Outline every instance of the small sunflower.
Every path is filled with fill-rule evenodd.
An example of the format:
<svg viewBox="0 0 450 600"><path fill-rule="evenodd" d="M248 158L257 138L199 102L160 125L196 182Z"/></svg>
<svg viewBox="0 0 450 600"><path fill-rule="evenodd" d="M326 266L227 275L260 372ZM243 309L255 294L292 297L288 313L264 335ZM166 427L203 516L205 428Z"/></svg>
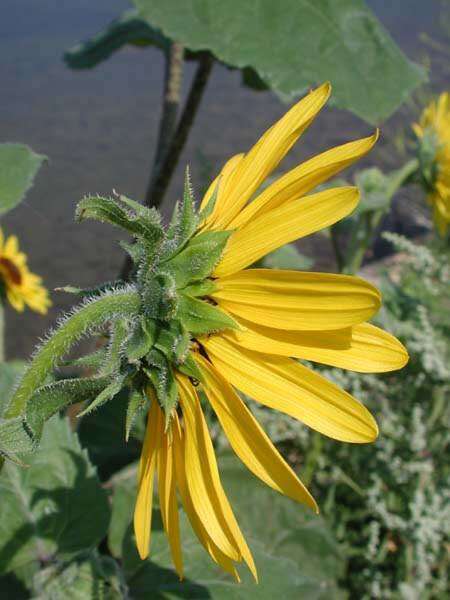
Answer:
<svg viewBox="0 0 450 600"><path fill-rule="evenodd" d="M421 144L420 149L423 176L428 193L427 198L433 209L433 218L436 226L441 236L445 236L448 230L450 219L450 93L442 93L437 100L431 102L424 110L419 123L412 126Z"/></svg>
<svg viewBox="0 0 450 600"><path fill-rule="evenodd" d="M13 308L19 312L23 312L26 305L33 310L42 314L46 314L51 303L47 291L42 285L42 281L40 277L30 272L27 265L27 258L25 254L19 250L18 240L16 236L11 236L5 240L2 230L0 228L0 283L8 300Z"/></svg>
<svg viewBox="0 0 450 600"><path fill-rule="evenodd" d="M227 241L210 275L193 283L180 276L181 297L189 297L190 308L203 302L205 310L220 312L228 322L202 336L192 318L189 354L199 375L174 367L178 407L168 424L151 385L146 392L151 401L146 436L139 469L139 487L133 526L141 558L149 555L154 475L157 471L162 520L170 542L174 564L181 578L182 569L176 489L199 540L216 562L239 579L234 563L244 560L257 579L255 564L222 487L213 448L198 393L199 382L237 456L258 477L275 490L318 511L317 504L256 421L237 391L272 409L279 410L330 437L344 442L363 443L374 441L378 432L376 422L364 406L342 389L295 360L302 359L361 372L382 372L402 368L408 360L407 351L394 337L367 322L380 308L380 295L376 288L356 276L247 268L276 248L329 226L348 215L358 205L358 189L351 187L328 189L308 196L310 191L367 153L376 141L378 134L331 149L298 166L257 194L259 188L322 108L329 96L329 85L323 85L305 97L264 134L249 152L229 159L203 199L201 207L204 211L214 196L214 207L200 223L189 244L178 256L185 254L208 235L226 233ZM169 271L177 271L175 256Z"/></svg>

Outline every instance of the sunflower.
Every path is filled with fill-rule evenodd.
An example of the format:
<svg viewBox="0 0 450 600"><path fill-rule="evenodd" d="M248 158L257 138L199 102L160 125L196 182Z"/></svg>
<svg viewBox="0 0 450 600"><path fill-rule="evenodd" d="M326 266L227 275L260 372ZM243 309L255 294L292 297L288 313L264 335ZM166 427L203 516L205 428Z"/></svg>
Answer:
<svg viewBox="0 0 450 600"><path fill-rule="evenodd" d="M412 125L414 130L421 144L421 163L425 162L422 169L423 176L428 193L427 198L433 209L433 218L439 233L444 237L447 232L450 221L450 93L442 93L437 100L431 102L423 111L419 124Z"/></svg>
<svg viewBox="0 0 450 600"><path fill-rule="evenodd" d="M201 204L200 218L189 242L165 262L166 276L175 275L169 298L180 297L174 313L189 333L184 359L172 363L176 400L168 411L162 408L160 389L152 375L145 391L150 403L146 433L140 464L134 529L141 559L149 555L154 475L158 475L158 488L163 524L168 537L175 567L182 578L182 562L178 518L177 491L196 534L213 560L239 579L235 564L243 560L257 579L254 561L221 485L219 471L202 408L200 390L210 404L235 453L254 474L273 489L318 511L317 503L259 425L238 392L267 407L284 412L322 434L343 442L364 443L375 441L379 430L373 417L360 402L334 384L302 364L299 359L366 373L393 371L404 366L409 358L404 347L390 334L367 322L380 309L380 294L374 286L360 278L346 275L251 268L256 261L283 245L336 223L354 210L359 199L356 187L341 187L310 194L311 190L366 154L376 142L378 134L338 146L304 162L260 191L262 184L317 115L329 97L330 87L327 83L308 94L267 131L248 152L230 158L208 190ZM202 245L215 261L208 273L195 251ZM223 234L224 244L216 260L214 243ZM157 365L159 359L153 355L148 364ZM207 327L201 322L202 316L210 321Z"/></svg>
<svg viewBox="0 0 450 600"><path fill-rule="evenodd" d="M26 304L33 310L42 314L46 314L48 309L51 304L47 290L42 286L40 277L30 272L27 265L27 258L25 254L19 250L18 240L16 236L11 236L5 240L2 230L0 228L0 283L8 300L13 308L19 312L23 312Z"/></svg>

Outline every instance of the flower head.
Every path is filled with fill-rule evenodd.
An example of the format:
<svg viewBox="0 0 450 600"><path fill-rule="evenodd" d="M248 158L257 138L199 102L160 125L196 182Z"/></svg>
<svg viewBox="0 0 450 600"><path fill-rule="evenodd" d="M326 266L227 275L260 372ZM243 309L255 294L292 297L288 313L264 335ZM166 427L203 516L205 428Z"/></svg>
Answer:
<svg viewBox="0 0 450 600"><path fill-rule="evenodd" d="M199 212L195 208L190 181L187 175L183 200L176 207L169 227L164 229L156 212L123 196L115 198L87 197L77 207L77 219L92 218L117 225L134 235L135 244L125 245L135 265L130 283L102 286L51 335L36 355L13 398L8 416L16 416L26 402L27 429L38 438L44 414L52 414L54 402L44 411L42 400L64 389L69 400L94 398L85 413L113 398L123 387L130 389L126 426L128 435L139 408L148 408L147 428L140 463L134 527L139 555L144 559L149 555L154 477L157 473L162 521L170 542L174 565L182 578L182 562L178 517L177 493L194 529L211 558L238 579L236 563L245 561L256 579L256 567L224 491L201 403L209 402L236 455L260 479L275 490L317 511L317 504L290 466L286 463L241 398L239 392L272 409L279 410L327 436L344 442L363 443L374 441L378 432L374 418L354 397L300 363L301 359L362 372L383 372L401 368L408 360L406 349L394 337L367 322L380 308L380 295L375 287L355 276L251 268L257 260L285 244L329 226L348 215L358 204L358 189L346 186L310 194L313 189L367 153L376 141L378 134L333 148L305 162L260 191L261 184L272 173L328 99L330 88L325 84L303 98L263 135L248 153L236 155L228 161L203 198ZM84 333L107 324L110 328L110 346L88 358L90 367L97 368L95 377L44 385L46 373Z"/></svg>
<svg viewBox="0 0 450 600"><path fill-rule="evenodd" d="M25 254L19 250L18 241L16 236L11 236L5 240L2 230L0 228L0 285L3 289L7 299L15 310L22 312L27 304L33 310L42 314L45 314L51 304L47 290L42 286L40 277L30 272L27 265L27 258Z"/></svg>
<svg viewBox="0 0 450 600"><path fill-rule="evenodd" d="M437 100L431 102L423 111L419 124L415 124L413 128L419 140L419 155L422 175L428 194L427 198L433 209L433 216L436 227L442 236L446 234L450 221L450 93L442 93Z"/></svg>
<svg viewBox="0 0 450 600"><path fill-rule="evenodd" d="M317 504L291 468L285 462L244 403L237 390L268 407L284 412L326 435L342 441L361 443L375 440L378 427L369 412L350 395L294 359L303 359L363 372L389 371L404 366L408 353L394 337L366 322L380 307L380 293L371 285L358 277L249 268L253 263L278 247L330 225L349 214L359 201L357 188L344 187L307 195L312 189L368 152L378 135L334 148L298 166L252 198L326 101L330 88L325 85L306 96L263 136L247 154L231 157L202 200L199 222L187 244L166 262L167 273L172 274L180 302L173 316L180 319L190 336L186 354L193 369L187 372L185 364L174 365L175 393L179 400L166 430L157 387L150 409L146 440L140 466L139 490L134 523L138 548L142 559L149 554L152 472L158 471L161 508L177 571L182 575L175 488L199 538L214 560L238 578L234 563L244 559L256 577L254 562L224 493L197 390L199 382L236 454L256 476L274 489L317 510Z"/></svg>

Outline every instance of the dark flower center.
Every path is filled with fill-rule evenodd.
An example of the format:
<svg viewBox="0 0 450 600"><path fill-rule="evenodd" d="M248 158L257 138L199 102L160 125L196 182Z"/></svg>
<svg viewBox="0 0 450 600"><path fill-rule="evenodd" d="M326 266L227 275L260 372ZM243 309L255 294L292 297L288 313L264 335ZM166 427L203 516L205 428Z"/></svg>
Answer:
<svg viewBox="0 0 450 600"><path fill-rule="evenodd" d="M18 267L9 259L5 257L0 257L0 269L6 276L6 278L16 285L21 285L22 281L22 276L20 271Z"/></svg>

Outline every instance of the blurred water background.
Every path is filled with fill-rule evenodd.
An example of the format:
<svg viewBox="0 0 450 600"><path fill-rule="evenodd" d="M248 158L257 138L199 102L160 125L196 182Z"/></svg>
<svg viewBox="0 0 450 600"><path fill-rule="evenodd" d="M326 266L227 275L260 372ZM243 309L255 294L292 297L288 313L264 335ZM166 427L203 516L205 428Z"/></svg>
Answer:
<svg viewBox="0 0 450 600"><path fill-rule="evenodd" d="M24 250L28 253L32 270L42 275L49 289L70 283L86 287L115 277L122 263L122 252L115 242L117 235L113 228L92 224L76 225L73 220L74 205L86 193L108 193L114 188L136 199L142 199L146 187L157 131L163 75L163 60L158 50L126 48L92 71L71 71L63 63L62 56L66 49L94 34L130 5L124 0L2 0L2 19L0 26L0 140L27 143L36 151L49 157L26 201L2 222L6 233L16 233ZM186 162L191 165L195 188L201 189L229 155L247 149L264 129L283 113L285 106L270 92L256 93L241 87L239 74L216 65L177 174L166 200L166 208L180 193L182 172ZM437 91L446 88L448 73L439 52L423 41L422 33L437 41L442 38L441 15L442 3L437 0L405 0L401 1L373 0L368 2L397 42L411 59L431 64L431 87ZM292 152L284 165L288 166L315 152L371 132L368 125L348 113L333 109L325 111ZM42 335L61 310L69 307L74 299L64 294L51 293L54 305L45 319L29 312L22 316L9 312L8 358L29 355L35 339ZM383 139L365 163L395 166L396 138L415 110L412 103L382 126ZM301 250L317 258L316 268L334 268L325 242L312 237L302 241ZM183 79L186 92L193 70L189 66Z"/></svg>

